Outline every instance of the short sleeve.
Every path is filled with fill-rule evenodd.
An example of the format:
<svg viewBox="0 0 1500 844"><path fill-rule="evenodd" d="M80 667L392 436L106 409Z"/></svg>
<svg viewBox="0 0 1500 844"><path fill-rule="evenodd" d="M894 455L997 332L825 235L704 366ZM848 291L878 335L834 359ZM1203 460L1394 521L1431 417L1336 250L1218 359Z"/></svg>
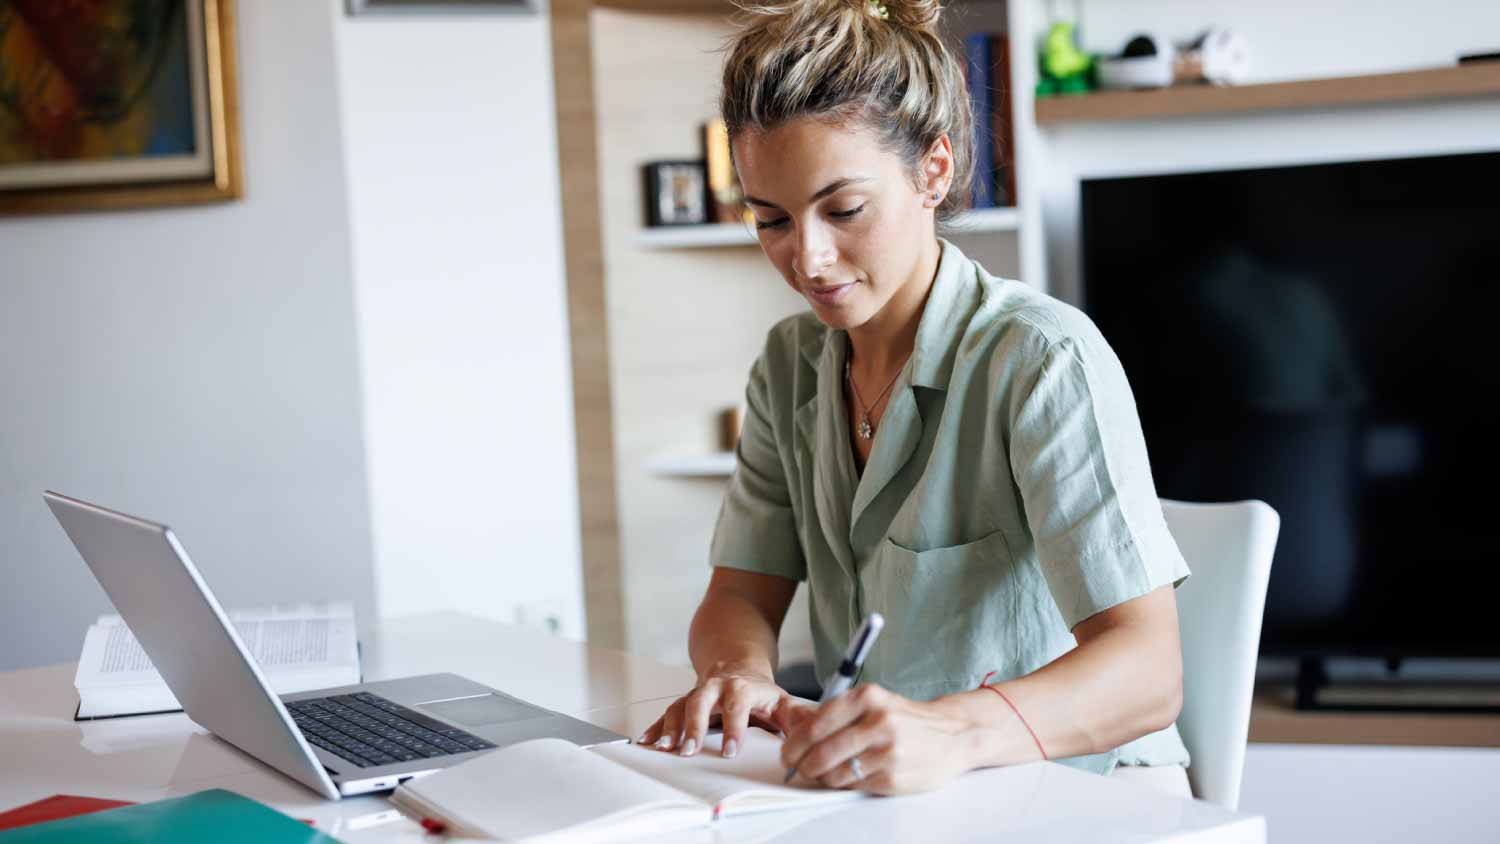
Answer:
<svg viewBox="0 0 1500 844"><path fill-rule="evenodd" d="M1069 337L1045 342L1034 334L1011 401L1010 459L1043 575L1069 630L1094 614L1168 584L1178 585L1189 576L1188 567L1167 527L1154 486L1135 402L1120 364L1101 336Z"/></svg>
<svg viewBox="0 0 1500 844"><path fill-rule="evenodd" d="M778 449L766 362L763 356L752 369L746 392L746 412L736 453L736 468L725 495L716 525L710 553L711 564L777 576L799 581L807 579L806 564L799 540L785 472Z"/></svg>

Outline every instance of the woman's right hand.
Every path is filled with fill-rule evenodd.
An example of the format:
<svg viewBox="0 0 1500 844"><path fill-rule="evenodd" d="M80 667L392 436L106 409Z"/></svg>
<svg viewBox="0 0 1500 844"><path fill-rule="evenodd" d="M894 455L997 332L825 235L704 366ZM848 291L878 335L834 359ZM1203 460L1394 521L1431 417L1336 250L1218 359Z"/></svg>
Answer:
<svg viewBox="0 0 1500 844"><path fill-rule="evenodd" d="M723 731L722 756L734 757L742 745L747 726L756 726L779 732L784 728L778 723L778 711L783 700L796 700L777 685L772 677L753 671L730 668L713 672L700 681L697 687L671 704L660 718L643 733L637 742L668 752L675 751L684 756L693 756L703 745L703 740L714 716L719 716Z"/></svg>

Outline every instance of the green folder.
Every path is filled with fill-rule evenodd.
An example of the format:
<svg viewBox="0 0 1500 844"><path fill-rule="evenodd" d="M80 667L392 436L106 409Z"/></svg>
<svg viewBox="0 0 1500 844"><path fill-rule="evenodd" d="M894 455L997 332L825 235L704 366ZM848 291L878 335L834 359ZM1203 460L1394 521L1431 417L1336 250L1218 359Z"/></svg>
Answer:
<svg viewBox="0 0 1500 844"><path fill-rule="evenodd" d="M182 797L117 808L0 832L0 844L58 844L90 844L108 842L112 844L174 844L180 842L231 844L337 844L336 840L299 821L293 819L255 801L225 790L212 789Z"/></svg>

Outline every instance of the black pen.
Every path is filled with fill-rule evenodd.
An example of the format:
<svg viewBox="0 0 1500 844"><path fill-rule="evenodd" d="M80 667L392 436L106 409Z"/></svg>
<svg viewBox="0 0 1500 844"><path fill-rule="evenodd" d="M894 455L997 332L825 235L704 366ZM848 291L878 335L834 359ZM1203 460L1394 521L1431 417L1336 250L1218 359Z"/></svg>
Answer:
<svg viewBox="0 0 1500 844"><path fill-rule="evenodd" d="M824 703L841 695L851 687L868 654L883 628L884 618L878 613L871 613L862 623L853 638L843 660L834 674L828 679L818 702L820 706ZM796 765L786 770L784 784L789 783L796 773Z"/></svg>

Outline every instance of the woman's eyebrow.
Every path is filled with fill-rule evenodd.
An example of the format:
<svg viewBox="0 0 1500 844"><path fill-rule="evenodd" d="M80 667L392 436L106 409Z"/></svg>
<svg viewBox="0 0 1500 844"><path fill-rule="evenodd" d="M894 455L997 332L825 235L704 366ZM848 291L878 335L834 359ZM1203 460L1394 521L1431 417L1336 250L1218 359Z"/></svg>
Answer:
<svg viewBox="0 0 1500 844"><path fill-rule="evenodd" d="M827 196L851 184L867 182L873 180L868 177L843 177L834 181L815 193L809 198L808 202L814 202ZM749 204L769 208L780 209L780 207L770 202L747 195L744 200Z"/></svg>

